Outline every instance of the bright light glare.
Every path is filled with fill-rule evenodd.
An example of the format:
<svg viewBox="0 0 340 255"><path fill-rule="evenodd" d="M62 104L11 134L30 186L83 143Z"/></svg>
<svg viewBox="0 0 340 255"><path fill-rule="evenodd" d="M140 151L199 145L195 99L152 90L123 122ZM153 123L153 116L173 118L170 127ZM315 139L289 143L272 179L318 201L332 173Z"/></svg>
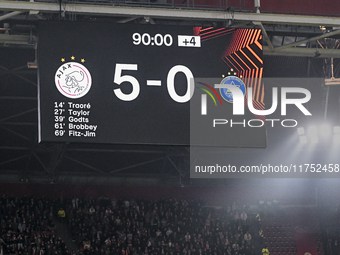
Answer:
<svg viewBox="0 0 340 255"><path fill-rule="evenodd" d="M312 136L317 136L317 127L315 125L311 125L308 129L307 134L309 135L307 136L314 137Z"/></svg>
<svg viewBox="0 0 340 255"><path fill-rule="evenodd" d="M320 129L320 133L322 137L329 137L331 134L331 126L329 124L325 123L321 125Z"/></svg>
<svg viewBox="0 0 340 255"><path fill-rule="evenodd" d="M298 127L300 128L297 128L298 135L304 135L305 133L305 131L303 127Z"/></svg>
<svg viewBox="0 0 340 255"><path fill-rule="evenodd" d="M308 144L306 143L314 144L319 143L320 138L322 140L321 141L327 138L330 138L332 134L332 126L328 123L324 123L318 127L315 125L310 125L307 129L307 131L302 127L297 128L298 136L299 134L299 139L301 144ZM333 126L333 131L334 135L333 136L333 140L335 144L340 144L340 126Z"/></svg>
<svg viewBox="0 0 340 255"><path fill-rule="evenodd" d="M336 133L338 134L334 134L333 137L333 141L338 144L340 144L340 133Z"/></svg>
<svg viewBox="0 0 340 255"><path fill-rule="evenodd" d="M318 135L318 130L316 126L315 125L311 125L308 129L307 131L308 139L311 143L315 144L319 142Z"/></svg>
<svg viewBox="0 0 340 255"><path fill-rule="evenodd" d="M317 136L311 136L310 139L311 143L315 144L319 142L319 140Z"/></svg>
<svg viewBox="0 0 340 255"><path fill-rule="evenodd" d="M340 126L334 126L333 129L334 134L340 134Z"/></svg>
<svg viewBox="0 0 340 255"><path fill-rule="evenodd" d="M299 136L299 139L302 144L306 144L307 142L307 138L304 134L303 136Z"/></svg>

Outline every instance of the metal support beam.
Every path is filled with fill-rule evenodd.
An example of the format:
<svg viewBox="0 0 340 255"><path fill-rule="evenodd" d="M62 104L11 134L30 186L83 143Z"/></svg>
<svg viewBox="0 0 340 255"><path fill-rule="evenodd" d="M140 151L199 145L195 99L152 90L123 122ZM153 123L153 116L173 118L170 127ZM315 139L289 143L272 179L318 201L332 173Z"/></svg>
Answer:
<svg viewBox="0 0 340 255"><path fill-rule="evenodd" d="M9 69L2 66L0 66L1 72L0 70L0 75L4 75L9 73L14 74L12 73L19 74L36 74L37 71L35 70L29 70L27 69L27 65L23 65L25 66L16 67L18 68Z"/></svg>
<svg viewBox="0 0 340 255"><path fill-rule="evenodd" d="M16 135L17 136L18 136L27 141L32 142L32 139L29 138L13 130L0 125L0 129L1 128L7 131Z"/></svg>
<svg viewBox="0 0 340 255"><path fill-rule="evenodd" d="M125 18L117 22L118 23L124 24L130 22L139 18L140 17L128 17L130 18Z"/></svg>
<svg viewBox="0 0 340 255"><path fill-rule="evenodd" d="M327 33L317 36L305 39L306 40L297 41L293 43L288 44L275 48L275 51L277 51L285 49L296 46L307 43L309 42L318 40L323 38L335 36L334 35L340 34L340 29L339 29L328 33Z"/></svg>
<svg viewBox="0 0 340 255"><path fill-rule="evenodd" d="M0 100L37 100L37 97L31 97L15 96L0 96Z"/></svg>
<svg viewBox="0 0 340 255"><path fill-rule="evenodd" d="M165 158L163 157L160 158L154 159L132 165L113 170L109 172L110 174L119 172L125 170L133 168L144 165L159 161L160 160L164 159Z"/></svg>
<svg viewBox="0 0 340 255"><path fill-rule="evenodd" d="M171 158L167 155L166 157L176 170L179 174L180 177L183 177L184 175L179 167L175 164Z"/></svg>
<svg viewBox="0 0 340 255"><path fill-rule="evenodd" d="M316 57L316 49L314 48L302 48L296 47L283 49L279 51L272 51L268 46L264 46L263 49L263 54L265 55L278 56L288 56L309 57ZM317 51L321 54L317 57L322 58L332 58L330 57L336 58L340 58L340 49L320 49L320 47Z"/></svg>
<svg viewBox="0 0 340 255"><path fill-rule="evenodd" d="M0 162L0 165L4 165L8 163L14 162L22 159L28 157L28 155L23 155L21 156L7 160L7 161Z"/></svg>
<svg viewBox="0 0 340 255"><path fill-rule="evenodd" d="M64 158L72 161L86 167L102 174L104 174L104 171L100 170L99 169L92 166L88 164L72 158L67 156L64 156Z"/></svg>
<svg viewBox="0 0 340 255"><path fill-rule="evenodd" d="M33 108L33 109L28 110L20 113L9 116L2 119L0 119L0 123L6 121L6 120L21 116L26 114L29 113L36 111L37 111L37 108Z"/></svg>
<svg viewBox="0 0 340 255"><path fill-rule="evenodd" d="M13 11L13 12L5 14L5 15L0 16L0 21L16 16L22 13L24 11Z"/></svg>
<svg viewBox="0 0 340 255"><path fill-rule="evenodd" d="M260 26L264 38L267 43L267 44L272 51L274 51L275 50L273 45L266 31L266 30L261 22L254 22L254 25Z"/></svg>
<svg viewBox="0 0 340 255"><path fill-rule="evenodd" d="M108 153L137 153L146 154L144 153L150 154L148 153L155 154L164 154L164 150L160 149L158 150L154 149L156 150L144 149L146 150L140 149L103 149L97 148L99 149L93 148L67 148L67 151L84 152L89 152ZM166 154L177 155L179 156L183 154L180 153L170 152Z"/></svg>
<svg viewBox="0 0 340 255"><path fill-rule="evenodd" d="M38 161L46 172L47 172L48 175L50 175L49 171L40 158L34 151L33 154Z"/></svg>
<svg viewBox="0 0 340 255"><path fill-rule="evenodd" d="M56 174L57 168L63 157L65 151L66 145L67 144L54 144L51 151L50 152L51 154L50 159L48 164L47 169L49 173L49 177L51 182L55 182L56 180Z"/></svg>
<svg viewBox="0 0 340 255"><path fill-rule="evenodd" d="M10 146L0 146L0 149L3 150L30 150L30 148L28 147Z"/></svg>
<svg viewBox="0 0 340 255"><path fill-rule="evenodd" d="M39 124L35 122L36 123L30 122L2 122L1 121L0 126L8 125L13 126L36 126Z"/></svg>
<svg viewBox="0 0 340 255"><path fill-rule="evenodd" d="M32 85L36 87L37 85L37 83L32 81L21 75L14 73L12 73L13 75L23 80Z"/></svg>
<svg viewBox="0 0 340 255"><path fill-rule="evenodd" d="M142 17L146 16L154 18L179 19L185 20L220 21L232 20L237 21L259 22L273 24L301 25L308 26L325 26L340 27L340 17L334 17L301 15L270 14L262 13L247 13L235 12L231 13L224 10L213 11L207 10L194 10L184 9L141 7L135 7L104 5L76 4L65 4L65 12L68 13L87 15L99 15L112 16L133 17L135 16ZM38 11L41 13L59 13L59 4L57 3L29 2L19 1L0 1L0 10L11 11L19 11L23 12Z"/></svg>
<svg viewBox="0 0 340 255"><path fill-rule="evenodd" d="M32 45L33 48L34 46L34 45L36 42L36 38L35 36L21 35L14 35L4 34L0 34L0 43L9 44L23 44Z"/></svg>

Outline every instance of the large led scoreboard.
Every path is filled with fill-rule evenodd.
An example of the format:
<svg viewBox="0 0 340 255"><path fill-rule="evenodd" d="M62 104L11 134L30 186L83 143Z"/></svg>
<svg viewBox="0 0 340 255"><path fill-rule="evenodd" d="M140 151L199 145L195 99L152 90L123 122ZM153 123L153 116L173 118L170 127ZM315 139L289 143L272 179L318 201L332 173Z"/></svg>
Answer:
<svg viewBox="0 0 340 255"><path fill-rule="evenodd" d="M206 28L182 26L146 25L87 22L64 22L41 21L38 28L39 142L74 142L136 144L185 145L193 144L202 145L265 147L265 128L252 129L245 127L234 129L230 128L226 131L221 143L206 144L209 139L201 140L197 137L207 137L216 130L212 123L213 114L218 107L223 106L232 109L229 92L216 88L214 84L226 81L245 88L253 85L259 107L263 106L263 85L259 80L262 76L262 58L261 33L255 29ZM243 117L261 119L246 111ZM218 81L210 84L210 77ZM229 110L229 119L233 117ZM195 131L197 138L191 135Z"/></svg>

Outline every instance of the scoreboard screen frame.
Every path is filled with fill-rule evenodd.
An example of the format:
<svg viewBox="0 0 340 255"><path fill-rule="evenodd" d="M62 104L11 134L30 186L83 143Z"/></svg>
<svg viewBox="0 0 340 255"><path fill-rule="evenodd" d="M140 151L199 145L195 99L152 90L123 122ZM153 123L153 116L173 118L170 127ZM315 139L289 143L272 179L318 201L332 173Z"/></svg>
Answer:
<svg viewBox="0 0 340 255"><path fill-rule="evenodd" d="M254 66L249 70L244 70L248 60L257 64L257 71L264 67L250 52L254 51L262 61L262 46L254 48L249 43L253 40L253 44L260 42L260 29L243 29L244 34L254 33L254 37L240 49L247 53L239 56L240 61L233 60L238 51L230 52L231 47L236 49L235 38L241 30L232 28L205 28L185 26L122 24L95 22L41 21L38 24L38 82L39 142L72 142L124 144L180 145L187 146L195 144L209 146L266 147L265 127L254 130L245 129L227 133L228 138L221 144L197 141L190 135L198 130L197 122L206 121L200 113L201 94L208 90L199 89L200 79L215 78L222 80L227 76L238 76L247 86L247 79L259 79L260 73L254 76ZM253 139L245 139L244 134L250 132ZM255 118L252 114L246 111L246 117ZM232 104L224 102L230 108ZM206 133L205 128L201 133Z"/></svg>

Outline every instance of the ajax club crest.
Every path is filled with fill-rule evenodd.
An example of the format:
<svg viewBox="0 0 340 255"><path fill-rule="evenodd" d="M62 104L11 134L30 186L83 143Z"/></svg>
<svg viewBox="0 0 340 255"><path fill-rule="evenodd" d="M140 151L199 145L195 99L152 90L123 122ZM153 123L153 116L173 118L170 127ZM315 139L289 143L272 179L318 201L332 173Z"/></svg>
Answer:
<svg viewBox="0 0 340 255"><path fill-rule="evenodd" d="M76 62L66 62L61 65L58 69L55 74L55 84L59 92L63 95L69 98L74 98L72 99L80 98L86 95L89 91L91 87L92 81L90 73L84 65ZM76 57L71 57L72 61ZM82 59L82 64L86 60ZM65 59L62 59L62 62L65 62Z"/></svg>

